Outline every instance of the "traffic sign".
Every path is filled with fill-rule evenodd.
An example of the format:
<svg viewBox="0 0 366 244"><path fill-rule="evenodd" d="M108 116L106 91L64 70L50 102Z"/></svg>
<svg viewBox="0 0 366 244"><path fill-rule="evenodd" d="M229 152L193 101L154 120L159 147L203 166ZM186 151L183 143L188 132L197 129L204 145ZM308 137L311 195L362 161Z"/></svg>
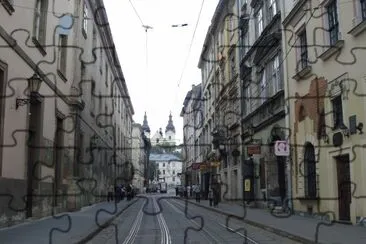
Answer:
<svg viewBox="0 0 366 244"><path fill-rule="evenodd" d="M289 156L290 154L290 147L287 141L275 141L275 155L278 156Z"/></svg>

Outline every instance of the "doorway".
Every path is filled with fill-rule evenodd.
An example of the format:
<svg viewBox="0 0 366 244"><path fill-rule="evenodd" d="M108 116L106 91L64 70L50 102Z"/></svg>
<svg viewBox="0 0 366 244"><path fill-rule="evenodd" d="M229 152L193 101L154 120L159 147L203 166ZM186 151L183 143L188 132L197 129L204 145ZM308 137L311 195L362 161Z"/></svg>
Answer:
<svg viewBox="0 0 366 244"><path fill-rule="evenodd" d="M352 200L351 193L351 185L350 168L350 164L349 155L347 154L345 155L339 156L335 158L336 160L337 175L338 195L339 216L339 220L349 222L350 220L350 205Z"/></svg>

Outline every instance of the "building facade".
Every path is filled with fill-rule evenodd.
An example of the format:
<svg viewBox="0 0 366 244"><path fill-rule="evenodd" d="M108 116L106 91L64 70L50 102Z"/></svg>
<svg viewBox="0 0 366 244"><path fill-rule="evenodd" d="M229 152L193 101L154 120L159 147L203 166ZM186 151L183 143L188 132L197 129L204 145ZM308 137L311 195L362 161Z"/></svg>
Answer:
<svg viewBox="0 0 366 244"><path fill-rule="evenodd" d="M364 46L366 35L366 2L361 0L344 2L336 0L325 1L298 1L293 3L283 2L284 12L289 14L284 15L283 28L289 30L284 33L285 42L284 50L288 55L286 64L287 86L290 111L289 123L292 131L291 142L293 146L292 163L292 183L293 202L295 211L308 214L326 216L327 211L333 213L332 220L356 223L366 216L366 203L364 198L360 197L366 194L364 183L366 175L364 152L361 145L365 145L365 136L362 132L365 119L365 108L360 104L365 104L365 98L361 94L365 94L365 74L362 54L355 50L359 47ZM312 11L303 11L307 9Z"/></svg>
<svg viewBox="0 0 366 244"><path fill-rule="evenodd" d="M133 179L132 184L141 192L143 192L143 190L145 178L144 171L145 173L146 156L147 152L146 147L147 146L144 139L144 133L141 124L135 123L133 123L132 134L132 163L134 172L133 175Z"/></svg>
<svg viewBox="0 0 366 244"><path fill-rule="evenodd" d="M176 133L172 118L172 114L170 112L168 123L165 130L165 132L164 134L162 128L159 128L159 130L155 132L155 133L151 138L151 140L152 146L163 145L164 147L164 145L169 147L170 146L176 145L176 140L175 135Z"/></svg>
<svg viewBox="0 0 366 244"><path fill-rule="evenodd" d="M239 34L238 23L239 1L232 0L230 1L219 1L206 36L198 67L202 70L202 90L204 105L203 127L201 131L205 146L202 151L206 162L201 169L201 174L212 178L209 180L203 179L213 186L220 182L221 197L227 200L233 200L242 198L241 146L241 128L240 124L241 110L241 96L239 70Z"/></svg>
<svg viewBox="0 0 366 244"><path fill-rule="evenodd" d="M170 154L151 154L150 157L150 163L152 163L156 165L157 169L157 175L156 182L166 182L169 188L170 187L174 187L178 185L181 185L181 180L179 176L182 172L182 162L179 158L174 155Z"/></svg>
<svg viewBox="0 0 366 244"><path fill-rule="evenodd" d="M260 207L264 207L270 204L281 206L286 203L291 191L288 186L288 157L275 155L275 142L279 140L287 140L289 133L285 118L286 114L286 108L284 92L283 63L281 27L281 20L280 1L276 0L265 1L255 0L252 1L241 1L240 12L240 74L242 97L241 112L242 116L241 120L244 158L243 175L245 182L244 198Z"/></svg>
<svg viewBox="0 0 366 244"><path fill-rule="evenodd" d="M97 22L108 23L105 11L98 11L98 16L93 15L97 6L103 7L103 0L66 2L62 1L34 0L22 3L22 7L12 5L12 1L3 1L0 6L0 18L1 22L0 29L0 44L9 48L0 48L0 77L2 86L1 94L7 98L1 100L1 136L2 144L0 156L0 170L1 192L6 192L18 199L28 195L26 202L13 202L12 209L25 209L25 212L13 212L9 206L8 201L2 197L0 204L1 223L19 221L25 218L47 216L54 212L77 209L87 204L102 201L102 197L92 197L105 193L107 185L122 173L122 167L116 167L131 159L131 150L117 150L123 147L130 148L131 139L133 109L120 65L114 49L102 47L114 47L110 29L105 26L97 26ZM95 191L91 192L91 181L97 182ZM73 18L65 13L73 13L81 18ZM88 193L81 195L80 186ZM52 14L53 10L64 15ZM76 197L65 197L73 193Z"/></svg>
<svg viewBox="0 0 366 244"><path fill-rule="evenodd" d="M182 152L183 162L183 172L184 184L189 185L197 184L201 184L201 177L199 167L194 166L203 162L200 152L202 145L199 137L203 124L203 111L201 91L201 84L197 85L192 85L192 89L186 95L180 115L183 119L183 148ZM203 186L202 188L204 192L207 187Z"/></svg>

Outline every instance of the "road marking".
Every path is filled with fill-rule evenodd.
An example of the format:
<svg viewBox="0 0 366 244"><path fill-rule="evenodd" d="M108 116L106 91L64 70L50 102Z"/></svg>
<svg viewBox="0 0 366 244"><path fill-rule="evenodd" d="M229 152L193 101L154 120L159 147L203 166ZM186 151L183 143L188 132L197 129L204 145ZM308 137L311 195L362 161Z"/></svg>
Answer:
<svg viewBox="0 0 366 244"><path fill-rule="evenodd" d="M202 231L212 239L218 243L220 243L220 242L215 236L211 235L208 231L204 229L204 225L201 230ZM166 203L171 207L178 213L182 213L185 217L185 213L172 204L167 200ZM202 226L195 221L196 220L190 219L185 219L188 220L194 224L199 227L200 227ZM209 241L210 241L206 236L204 237Z"/></svg>
<svg viewBox="0 0 366 244"><path fill-rule="evenodd" d="M137 234L139 231L143 217L143 209L144 205L143 203L134 222L127 237L124 241L123 244L134 243L134 241L136 238Z"/></svg>
<svg viewBox="0 0 366 244"><path fill-rule="evenodd" d="M216 222L217 224L225 228L226 229L230 230L230 231L239 235L250 241L251 243L256 244L260 244L251 238L239 232L237 232L233 229L228 226L225 225L220 223L217 220ZM180 205L184 207L186 207L181 203L176 201L176 200L172 200L179 205ZM209 211L208 209L207 211Z"/></svg>
<svg viewBox="0 0 366 244"><path fill-rule="evenodd" d="M161 243L164 244L171 244L171 236L169 230L169 229L163 216L162 217L162 213L159 213L157 216L159 225L161 230ZM155 208L158 213L159 211L159 207L155 198L153 198L154 208Z"/></svg>
<svg viewBox="0 0 366 244"><path fill-rule="evenodd" d="M259 243L247 236L239 232L238 232L231 228L218 222L216 223L218 224L226 229L230 230L230 231L239 235L245 238L251 242L255 244L259 244Z"/></svg>

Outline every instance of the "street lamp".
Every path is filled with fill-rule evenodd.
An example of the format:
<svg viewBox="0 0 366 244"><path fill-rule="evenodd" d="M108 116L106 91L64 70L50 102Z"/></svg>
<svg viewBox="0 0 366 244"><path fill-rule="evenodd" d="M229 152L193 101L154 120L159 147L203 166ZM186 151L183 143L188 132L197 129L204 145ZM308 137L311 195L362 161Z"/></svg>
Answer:
<svg viewBox="0 0 366 244"><path fill-rule="evenodd" d="M17 110L19 106L22 106L27 104L31 101L31 97L36 94L37 94L40 88L42 81L40 77L36 74L35 74L30 78L28 80L28 86L30 93L30 98L25 99L17 98L16 99L16 108Z"/></svg>

